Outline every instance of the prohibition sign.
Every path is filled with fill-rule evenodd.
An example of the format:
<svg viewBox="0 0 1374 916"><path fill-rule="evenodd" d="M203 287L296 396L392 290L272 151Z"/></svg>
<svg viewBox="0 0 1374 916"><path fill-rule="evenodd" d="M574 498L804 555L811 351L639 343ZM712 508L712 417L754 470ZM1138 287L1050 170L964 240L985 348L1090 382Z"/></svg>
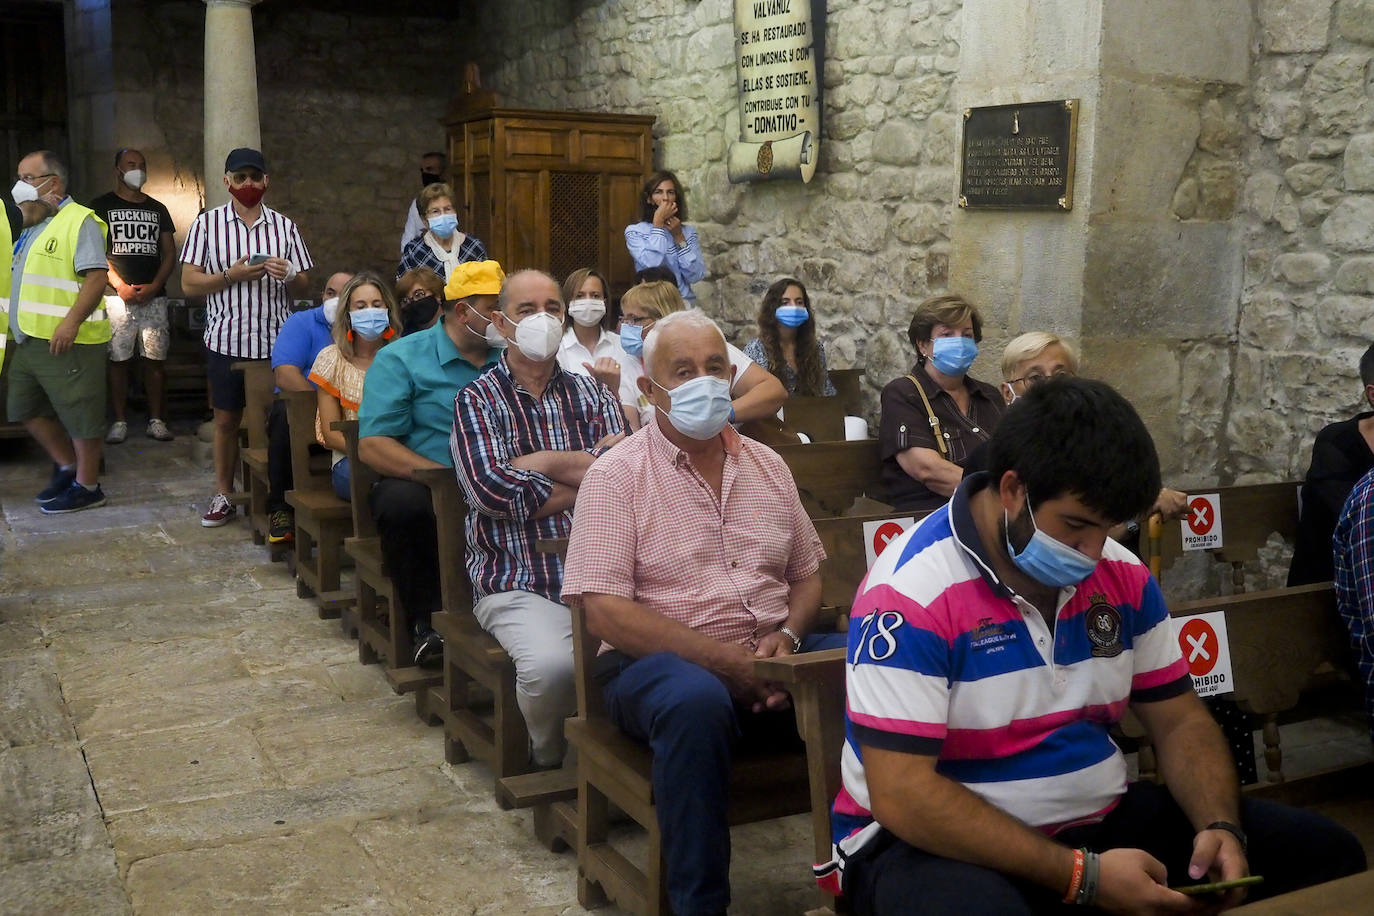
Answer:
<svg viewBox="0 0 1374 916"><path fill-rule="evenodd" d="M1184 623L1179 632L1179 644L1191 675L1195 677L1205 676L1213 670L1220 656L1220 643L1214 628L1205 620L1194 618Z"/></svg>

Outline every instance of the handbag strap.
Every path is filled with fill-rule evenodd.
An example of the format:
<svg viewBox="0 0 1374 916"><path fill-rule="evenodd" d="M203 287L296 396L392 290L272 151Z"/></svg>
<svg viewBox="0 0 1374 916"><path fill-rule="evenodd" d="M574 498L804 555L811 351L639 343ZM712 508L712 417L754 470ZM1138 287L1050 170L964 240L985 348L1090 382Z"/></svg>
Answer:
<svg viewBox="0 0 1374 916"><path fill-rule="evenodd" d="M909 374L905 377L911 381L920 397L926 411L938 450L942 457L948 459L948 446L945 440L939 421L934 412L931 404L921 384L913 375Z"/></svg>

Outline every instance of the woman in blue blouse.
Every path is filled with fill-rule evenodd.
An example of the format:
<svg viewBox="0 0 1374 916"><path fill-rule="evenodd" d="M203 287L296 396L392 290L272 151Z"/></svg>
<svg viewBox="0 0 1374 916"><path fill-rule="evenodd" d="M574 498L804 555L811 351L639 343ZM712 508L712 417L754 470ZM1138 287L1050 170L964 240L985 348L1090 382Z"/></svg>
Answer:
<svg viewBox="0 0 1374 916"><path fill-rule="evenodd" d="M749 342L743 352L763 368L778 377L790 395L815 396L834 396L836 391L828 375L824 345L817 337L815 316L805 287L798 279L784 278L773 283L764 295L757 320L760 335Z"/></svg>
<svg viewBox="0 0 1374 916"><path fill-rule="evenodd" d="M637 271L661 265L673 271L680 293L689 307L696 304L691 284L705 278L705 267L696 230L685 222L688 217L687 204L677 177L670 171L660 170L649 177L642 188L641 221L627 226L625 230L626 244Z"/></svg>

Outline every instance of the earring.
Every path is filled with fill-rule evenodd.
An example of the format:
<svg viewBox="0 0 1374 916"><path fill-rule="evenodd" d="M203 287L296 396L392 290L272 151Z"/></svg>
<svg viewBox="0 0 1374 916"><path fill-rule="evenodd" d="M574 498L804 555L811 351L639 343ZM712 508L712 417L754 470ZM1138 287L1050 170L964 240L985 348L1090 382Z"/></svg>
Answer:
<svg viewBox="0 0 1374 916"><path fill-rule="evenodd" d="M354 333L351 329L346 333L347 339L350 343L354 341Z"/></svg>
<svg viewBox="0 0 1374 916"><path fill-rule="evenodd" d="M382 333L382 337L385 341L394 338L396 333L393 327L389 327Z"/></svg>

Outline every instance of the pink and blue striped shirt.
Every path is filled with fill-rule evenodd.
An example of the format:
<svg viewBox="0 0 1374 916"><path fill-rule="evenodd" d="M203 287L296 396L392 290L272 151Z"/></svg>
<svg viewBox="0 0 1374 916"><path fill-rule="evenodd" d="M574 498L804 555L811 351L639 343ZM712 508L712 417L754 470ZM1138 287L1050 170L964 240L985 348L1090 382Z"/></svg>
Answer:
<svg viewBox="0 0 1374 916"><path fill-rule="evenodd" d="M1127 550L1109 539L1095 571L1078 586L1062 589L1053 632L1039 611L999 580L985 554L969 508L969 497L985 483L986 474L968 477L948 503L886 547L860 587L851 611L847 676L846 740L842 760L843 786L832 808L836 860L816 867L819 882L835 893L845 857L869 842L879 829L871 814L861 746L938 756L937 771L1026 823L1051 835L1069 826L1098 821L1113 809L1126 787L1126 761L1107 731L1121 719L1129 703L1163 700L1193 688L1161 593L1145 567Z"/></svg>

